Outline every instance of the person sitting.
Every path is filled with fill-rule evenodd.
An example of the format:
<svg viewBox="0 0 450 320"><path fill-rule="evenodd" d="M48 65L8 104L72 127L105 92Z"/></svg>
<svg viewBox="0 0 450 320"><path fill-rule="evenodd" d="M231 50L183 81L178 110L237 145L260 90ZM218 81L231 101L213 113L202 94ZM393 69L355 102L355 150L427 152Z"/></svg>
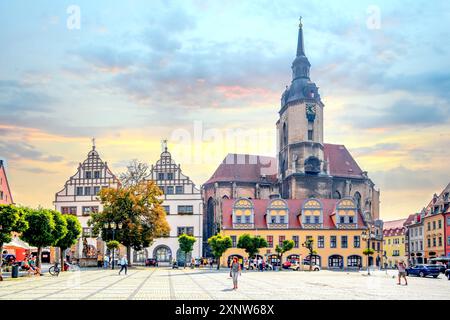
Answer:
<svg viewBox="0 0 450 320"><path fill-rule="evenodd" d="M40 268L36 266L36 257L33 256L28 262L29 265L31 270L34 274L35 275L42 275L41 272Z"/></svg>

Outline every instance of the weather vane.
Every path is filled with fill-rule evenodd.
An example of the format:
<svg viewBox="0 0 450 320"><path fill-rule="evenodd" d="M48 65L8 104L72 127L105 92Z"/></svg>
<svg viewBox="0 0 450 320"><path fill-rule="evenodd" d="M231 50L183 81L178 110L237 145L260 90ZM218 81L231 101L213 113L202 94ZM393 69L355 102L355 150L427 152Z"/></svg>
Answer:
<svg viewBox="0 0 450 320"><path fill-rule="evenodd" d="M92 138L92 143L93 149L94 151L96 147L95 142L95 138Z"/></svg>
<svg viewBox="0 0 450 320"><path fill-rule="evenodd" d="M302 16L300 16L299 21L300 22L299 25L300 29L302 26Z"/></svg>

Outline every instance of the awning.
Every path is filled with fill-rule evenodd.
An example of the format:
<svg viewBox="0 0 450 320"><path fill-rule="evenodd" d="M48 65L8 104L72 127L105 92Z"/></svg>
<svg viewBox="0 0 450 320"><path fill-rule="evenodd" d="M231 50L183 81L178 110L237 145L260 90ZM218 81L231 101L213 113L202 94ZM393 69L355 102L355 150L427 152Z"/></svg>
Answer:
<svg viewBox="0 0 450 320"><path fill-rule="evenodd" d="M4 248L10 247L21 248L29 250L37 249L36 247L32 247L25 242L18 238L19 237L14 237L11 242L4 244Z"/></svg>

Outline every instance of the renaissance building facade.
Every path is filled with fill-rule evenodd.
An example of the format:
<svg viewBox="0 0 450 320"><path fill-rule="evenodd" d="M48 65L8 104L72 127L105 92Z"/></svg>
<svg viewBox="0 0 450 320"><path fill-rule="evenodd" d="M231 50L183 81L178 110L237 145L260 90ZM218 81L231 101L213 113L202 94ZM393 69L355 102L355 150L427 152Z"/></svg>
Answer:
<svg viewBox="0 0 450 320"><path fill-rule="evenodd" d="M166 218L170 228L170 233L165 237L155 239L151 246L140 252L134 252L133 257L134 262L143 262L144 257L149 257L156 258L160 265L166 265L175 260L180 264L184 264L185 260L185 255L179 248L178 237L183 234L187 234L195 237L196 239L193 250L187 257L188 264L192 258L198 258L202 257L203 200L200 190L188 176L184 175L180 165L175 162L167 148L165 143L160 158L155 165L152 165L150 174L147 179L152 180L157 184L164 193L162 197L163 202L162 205L166 213Z"/></svg>
<svg viewBox="0 0 450 320"><path fill-rule="evenodd" d="M73 248L71 248L69 255L72 259L96 259L98 252L103 255L106 249L103 242L100 238L92 237L92 230L87 223L92 213L102 212L103 207L98 196L99 191L103 188L118 188L120 185L120 181L110 169L107 163L101 159L96 149L95 145L93 145L86 158L78 167L77 172L66 181L63 189L55 194L54 208L63 214L68 214L76 216L82 227L82 234Z"/></svg>
<svg viewBox="0 0 450 320"><path fill-rule="evenodd" d="M292 66L292 81L282 94L278 120L276 124L277 132L277 154L275 158L243 154L239 155L229 154L207 182L203 185L204 209L205 214L204 233L205 252L209 254L206 242L208 238L224 228L224 202L232 199L247 198L251 200L268 200L276 198L303 201L310 198L329 200L351 199L355 202L356 208L361 215L361 220L368 229L370 224L371 247L376 249L376 264L380 263L382 252L383 223L379 218L379 199L380 193L366 171L363 171L344 145L330 144L324 142L324 116L325 106L321 98L318 87L310 78L311 65L305 53L303 26L300 21L296 54Z"/></svg>

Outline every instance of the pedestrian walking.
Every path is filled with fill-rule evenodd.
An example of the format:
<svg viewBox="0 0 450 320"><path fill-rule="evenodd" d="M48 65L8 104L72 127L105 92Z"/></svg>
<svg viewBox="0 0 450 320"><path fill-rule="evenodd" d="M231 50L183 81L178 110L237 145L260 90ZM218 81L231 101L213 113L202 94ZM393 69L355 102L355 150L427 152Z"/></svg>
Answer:
<svg viewBox="0 0 450 320"><path fill-rule="evenodd" d="M213 267L213 259L211 258L209 258L209 261L210 269L214 268Z"/></svg>
<svg viewBox="0 0 450 320"><path fill-rule="evenodd" d="M239 289L238 288L238 276L241 275L241 266L238 261L237 257L234 257L230 267L230 276L233 280L233 284L234 286L233 290Z"/></svg>
<svg viewBox="0 0 450 320"><path fill-rule="evenodd" d="M120 261L121 268L119 272L119 276L124 269L125 271L125 275L127 275L127 271L128 261L126 257L124 256L123 255Z"/></svg>
<svg viewBox="0 0 450 320"><path fill-rule="evenodd" d="M105 255L104 260L104 267L106 270L109 266L109 256L107 255Z"/></svg>
<svg viewBox="0 0 450 320"><path fill-rule="evenodd" d="M103 258L101 254L100 255L100 251L98 251L97 256L97 268L102 268L103 264Z"/></svg>
<svg viewBox="0 0 450 320"><path fill-rule="evenodd" d="M404 278L405 282L405 285L408 285L406 277L406 266L402 259L398 265L398 283L396 284L401 285L401 278Z"/></svg>

